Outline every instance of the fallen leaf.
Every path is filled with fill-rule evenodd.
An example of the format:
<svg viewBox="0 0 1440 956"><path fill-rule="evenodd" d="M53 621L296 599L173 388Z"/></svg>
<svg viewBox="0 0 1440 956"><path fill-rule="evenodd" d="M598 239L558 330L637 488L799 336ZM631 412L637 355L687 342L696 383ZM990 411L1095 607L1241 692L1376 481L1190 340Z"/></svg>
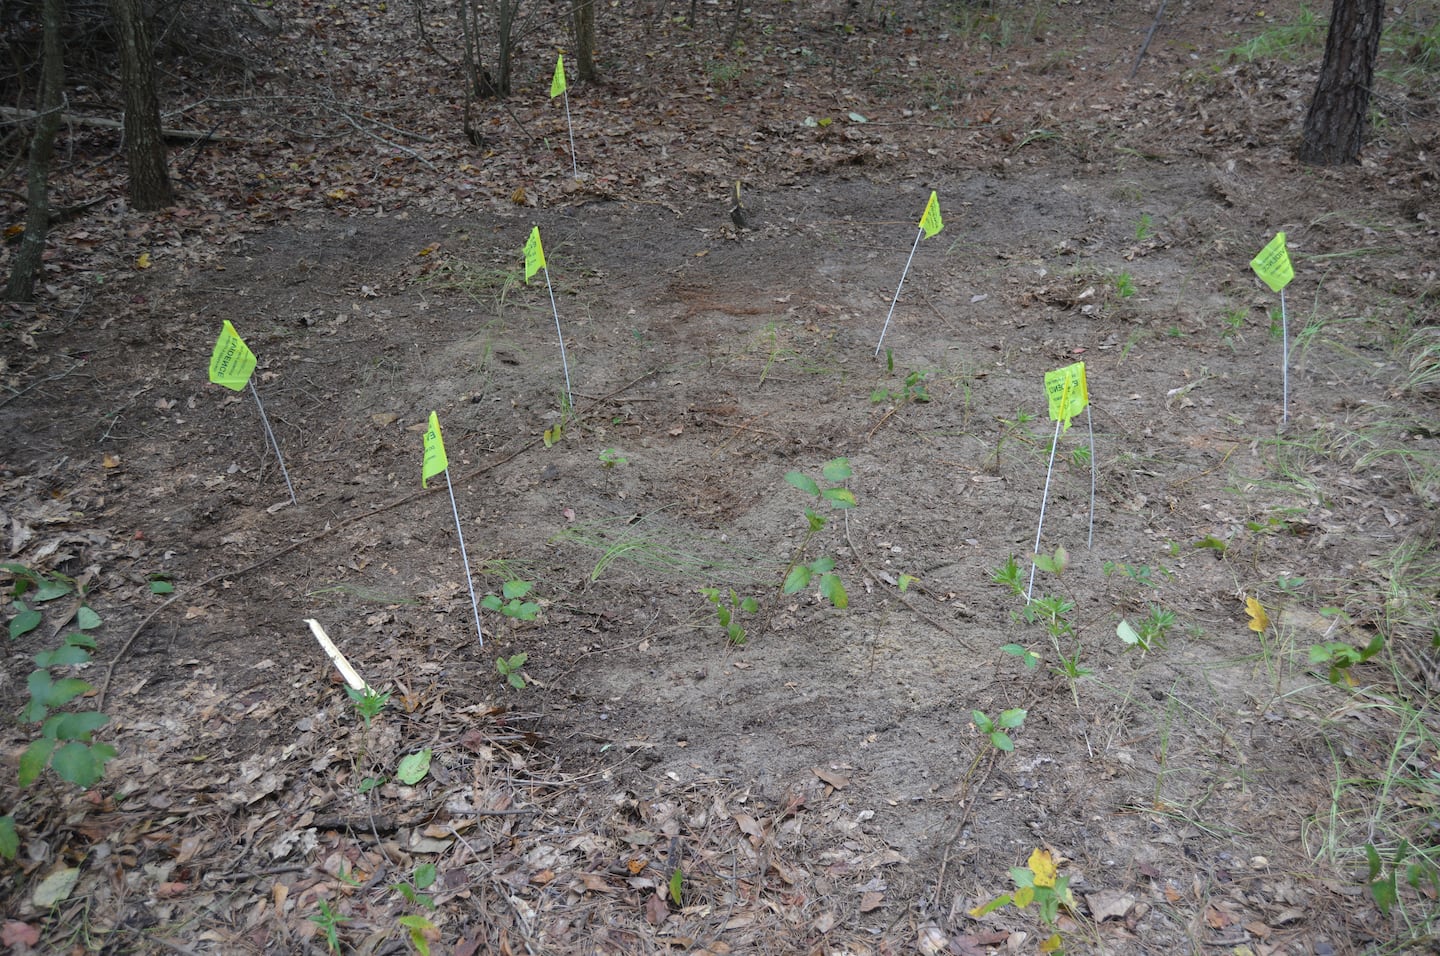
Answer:
<svg viewBox="0 0 1440 956"><path fill-rule="evenodd" d="M394 423L398 418L398 414L386 412L384 413L375 413L370 416L373 422L378 426L384 427Z"/></svg>
<svg viewBox="0 0 1440 956"><path fill-rule="evenodd" d="M7 920L0 929L0 944L13 948L24 946L33 948L38 945L40 934L38 928L17 920Z"/></svg>
<svg viewBox="0 0 1440 956"><path fill-rule="evenodd" d="M44 878L34 891L31 899L38 909L48 909L67 898L72 891L80 874L79 868L65 867L54 871Z"/></svg>
<svg viewBox="0 0 1440 956"><path fill-rule="evenodd" d="M873 891L869 891L862 894L859 909L861 913L867 913L879 908L883 905L883 893Z"/></svg>
<svg viewBox="0 0 1440 956"><path fill-rule="evenodd" d="M1030 855L1027 865L1034 875L1034 884L1039 887L1055 887L1057 875L1057 868L1052 856L1048 850L1037 848Z"/></svg>
<svg viewBox="0 0 1440 956"><path fill-rule="evenodd" d="M764 833L762 828L752 816L744 813L735 813L733 818L742 832L758 841L764 839Z"/></svg>
<svg viewBox="0 0 1440 956"><path fill-rule="evenodd" d="M816 767L811 770L818 778L828 785L836 790L844 789L850 782L849 778L839 774Z"/></svg>
<svg viewBox="0 0 1440 956"><path fill-rule="evenodd" d="M658 926L669 917L669 908L663 897L657 891L648 897L645 906L645 918L651 925Z"/></svg>
<svg viewBox="0 0 1440 956"><path fill-rule="evenodd" d="M119 467L121 460L118 456L106 453L102 458L102 466L107 469L111 469Z"/></svg>
<svg viewBox="0 0 1440 956"><path fill-rule="evenodd" d="M1101 890L1086 895L1092 918L1098 923L1110 918L1123 919L1138 901L1133 895L1117 890Z"/></svg>
<svg viewBox="0 0 1440 956"><path fill-rule="evenodd" d="M831 912L827 911L822 913L813 921L812 926L813 931L817 933L822 934L829 932L835 926L837 921L835 915Z"/></svg>
<svg viewBox="0 0 1440 956"><path fill-rule="evenodd" d="M145 270L150 268L152 264L152 259L150 253L146 252L140 255L135 261L135 268L139 270Z"/></svg>

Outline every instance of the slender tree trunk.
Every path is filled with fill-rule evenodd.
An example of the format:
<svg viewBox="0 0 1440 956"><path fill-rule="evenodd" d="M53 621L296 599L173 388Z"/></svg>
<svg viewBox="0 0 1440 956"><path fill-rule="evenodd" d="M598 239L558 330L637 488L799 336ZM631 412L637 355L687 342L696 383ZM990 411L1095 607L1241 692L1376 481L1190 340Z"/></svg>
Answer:
<svg viewBox="0 0 1440 956"><path fill-rule="evenodd" d="M1304 163L1316 165L1342 165L1357 161L1364 141L1371 89L1383 24L1384 0L1334 0L1322 67L1304 124L1298 158Z"/></svg>
<svg viewBox="0 0 1440 956"><path fill-rule="evenodd" d="M167 171L165 148L162 136L158 98L155 88L153 54L148 23L140 0L111 0L112 11L118 27L120 40L120 61L124 103L123 121L126 157L129 177L128 190L131 206L143 212L166 207L174 202L174 191Z"/></svg>
<svg viewBox="0 0 1440 956"><path fill-rule="evenodd" d="M596 39L595 30L595 4L598 0L572 0L573 27L575 37L577 78L583 82L594 83L597 78L594 57Z"/></svg>
<svg viewBox="0 0 1440 956"><path fill-rule="evenodd" d="M514 44L514 34L521 0L497 0L498 48L497 69L494 83L497 95L503 98L508 96L511 90L512 66L512 59Z"/></svg>
<svg viewBox="0 0 1440 956"><path fill-rule="evenodd" d="M36 118L29 149L27 185L27 211L25 229L14 258L5 291L5 300L27 302L33 301L35 281L40 269L50 221L48 174L64 103L64 67L61 37L64 15L64 0L44 0L42 7L43 51L42 71L38 101L39 114Z"/></svg>

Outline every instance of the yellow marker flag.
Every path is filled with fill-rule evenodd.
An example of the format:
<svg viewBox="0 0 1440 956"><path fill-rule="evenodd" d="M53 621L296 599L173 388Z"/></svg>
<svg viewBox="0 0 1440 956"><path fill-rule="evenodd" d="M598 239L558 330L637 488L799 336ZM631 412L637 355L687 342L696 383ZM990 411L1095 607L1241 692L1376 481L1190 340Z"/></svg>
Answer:
<svg viewBox="0 0 1440 956"><path fill-rule="evenodd" d="M920 228L924 230L927 239L938 233L943 227L941 215L936 192L932 191L922 216L918 224Z"/></svg>
<svg viewBox="0 0 1440 956"><path fill-rule="evenodd" d="M1050 419L1063 422L1067 431L1073 417L1085 409L1088 404L1088 385L1086 380L1084 363L1080 362L1046 373L1044 383L1048 399Z"/></svg>
<svg viewBox="0 0 1440 956"><path fill-rule="evenodd" d="M546 263L538 227L534 226L524 248L525 264L525 280L527 285L535 272L546 267Z"/></svg>
<svg viewBox="0 0 1440 956"><path fill-rule="evenodd" d="M553 98L565 92L567 88L566 79L563 64L563 54L557 54L557 60L553 77L550 89L550 97Z"/></svg>
<svg viewBox="0 0 1440 956"><path fill-rule="evenodd" d="M256 365L256 358L229 321L225 320L213 351L209 367L209 381L240 392L245 388Z"/></svg>
<svg viewBox="0 0 1440 956"><path fill-rule="evenodd" d="M1275 236L1250 263L1253 270L1273 291L1279 293L1295 276L1288 254L1284 232L1278 232Z"/></svg>
<svg viewBox="0 0 1440 956"><path fill-rule="evenodd" d="M428 487L428 480L433 477L446 471L448 467L448 461L445 450L440 426L436 412L432 411L429 418L429 424L424 436L424 453L422 469L422 488Z"/></svg>

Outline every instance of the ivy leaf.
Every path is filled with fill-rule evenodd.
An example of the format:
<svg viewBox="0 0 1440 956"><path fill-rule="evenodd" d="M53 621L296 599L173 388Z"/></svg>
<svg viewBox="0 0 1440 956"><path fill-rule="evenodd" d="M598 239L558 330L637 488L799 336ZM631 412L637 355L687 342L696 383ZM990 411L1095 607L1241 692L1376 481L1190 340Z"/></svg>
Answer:
<svg viewBox="0 0 1440 956"><path fill-rule="evenodd" d="M23 603L17 602L24 609L9 622L9 635L11 639L15 639L28 633L38 627L41 622L42 616L40 611L26 607Z"/></svg>

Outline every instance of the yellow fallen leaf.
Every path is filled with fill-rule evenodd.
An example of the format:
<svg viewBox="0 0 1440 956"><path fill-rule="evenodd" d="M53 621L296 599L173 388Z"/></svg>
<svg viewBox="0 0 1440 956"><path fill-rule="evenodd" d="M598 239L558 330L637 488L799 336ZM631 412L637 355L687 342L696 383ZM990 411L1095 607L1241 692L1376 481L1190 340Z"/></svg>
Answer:
<svg viewBox="0 0 1440 956"><path fill-rule="evenodd" d="M526 193L523 186L519 186L513 191L511 198L512 203L516 205L525 205L526 201Z"/></svg>
<svg viewBox="0 0 1440 956"><path fill-rule="evenodd" d="M150 253L146 252L140 255L135 261L135 267L140 270L144 270L151 267L152 261Z"/></svg>
<svg viewBox="0 0 1440 956"><path fill-rule="evenodd" d="M1269 626L1268 615L1258 599L1249 596L1245 601L1246 612L1249 617L1248 628L1257 633L1263 633Z"/></svg>
<svg viewBox="0 0 1440 956"><path fill-rule="evenodd" d="M1033 850L1027 862L1028 867L1034 873L1034 885L1041 887L1052 887L1056 885L1057 868L1049 851L1038 848Z"/></svg>
<svg viewBox="0 0 1440 956"><path fill-rule="evenodd" d="M418 254L421 258L429 255L436 251L439 247L439 243L433 243L420 250Z"/></svg>
<svg viewBox="0 0 1440 956"><path fill-rule="evenodd" d="M120 458L117 456L109 454L104 454L102 460L102 466L107 469L112 469L120 466Z"/></svg>

